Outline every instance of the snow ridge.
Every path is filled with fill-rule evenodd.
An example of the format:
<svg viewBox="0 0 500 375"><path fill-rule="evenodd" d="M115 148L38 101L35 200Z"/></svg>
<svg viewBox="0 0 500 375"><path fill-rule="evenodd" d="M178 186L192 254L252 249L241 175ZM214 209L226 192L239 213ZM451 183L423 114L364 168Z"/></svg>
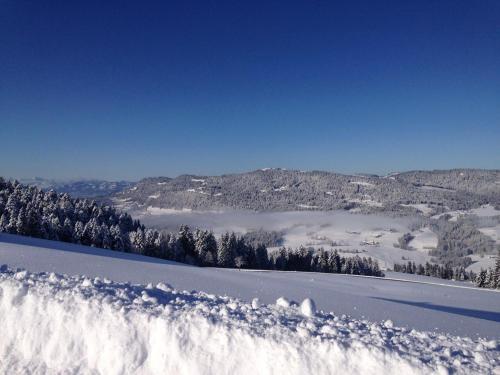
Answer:
<svg viewBox="0 0 500 375"><path fill-rule="evenodd" d="M108 374L131 373L142 374L165 373L188 374L264 374L285 373L343 374L376 373L392 374L455 373L491 373L500 367L498 342L426 333L394 327L390 322L374 323L314 311L314 301L303 302L302 308L296 303L272 305L249 304L236 299L195 292L177 291L162 283L145 286L114 282L104 279L10 270L3 266L0 270L0 315L2 319L2 339L0 343L0 373L99 373Z"/></svg>

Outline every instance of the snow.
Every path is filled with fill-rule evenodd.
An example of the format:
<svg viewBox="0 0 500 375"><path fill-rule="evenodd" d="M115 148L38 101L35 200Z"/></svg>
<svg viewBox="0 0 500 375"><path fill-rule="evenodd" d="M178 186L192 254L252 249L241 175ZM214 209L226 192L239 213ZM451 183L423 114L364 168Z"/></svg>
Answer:
<svg viewBox="0 0 500 375"><path fill-rule="evenodd" d="M356 198L354 199L350 199L349 202L362 204L365 205L375 207L383 207L383 203L373 200L369 198L361 199Z"/></svg>
<svg viewBox="0 0 500 375"><path fill-rule="evenodd" d="M283 308L287 308L290 307L290 301L284 297L279 297L276 301L276 306Z"/></svg>
<svg viewBox="0 0 500 375"><path fill-rule="evenodd" d="M409 246L417 250L427 252L432 249L436 248L438 241L437 235L433 232L427 227L413 232L412 233L414 239L409 242Z"/></svg>
<svg viewBox="0 0 500 375"><path fill-rule="evenodd" d="M156 193L158 194L149 195L148 198L153 199L158 199L160 197L160 193Z"/></svg>
<svg viewBox="0 0 500 375"><path fill-rule="evenodd" d="M467 272L471 270L476 273L480 272L483 268L485 270L489 268L493 268L495 264L496 259L496 255L490 255L486 254L481 256L482 255L478 255L474 254L473 255L469 255L473 262L471 265L466 268Z"/></svg>
<svg viewBox="0 0 500 375"><path fill-rule="evenodd" d="M135 285L96 278L45 273L16 272L3 268L0 274L0 314L3 324L0 345L0 372L5 373L52 373L151 374L164 373L187 374L253 374L257 373L318 374L352 374L369 373L402 374L454 373L459 374L496 372L500 363L498 340L476 340L399 328L390 320L377 323L326 313L303 317L302 307L265 305L254 307L238 299L208 294L175 290L165 284Z"/></svg>
<svg viewBox="0 0 500 375"><path fill-rule="evenodd" d="M394 326L393 322L390 320L386 320L383 324L384 327L387 328L392 329Z"/></svg>
<svg viewBox="0 0 500 375"><path fill-rule="evenodd" d="M303 204L297 204L298 207L306 209L314 209L318 208L318 206Z"/></svg>
<svg viewBox="0 0 500 375"><path fill-rule="evenodd" d="M326 191L326 194L332 196L334 195L334 193L330 191Z"/></svg>
<svg viewBox="0 0 500 375"><path fill-rule="evenodd" d="M210 194L204 191L203 190L203 186L197 188L196 189L194 188L187 189L187 192L197 193L205 195L209 195Z"/></svg>
<svg viewBox="0 0 500 375"><path fill-rule="evenodd" d="M432 218L437 219L447 214L451 216L450 221L457 221L458 218L462 216L473 215L480 217L489 217L496 216L500 215L500 210L495 209L491 204L486 204L474 209L468 210L462 210L450 211L440 214L432 216Z"/></svg>
<svg viewBox="0 0 500 375"><path fill-rule="evenodd" d="M492 227L489 227L479 228L479 232L480 231L484 234L492 238L496 243L500 243L500 224Z"/></svg>
<svg viewBox="0 0 500 375"><path fill-rule="evenodd" d="M192 209L188 208L177 209L167 208L161 208L152 206L148 206L146 209L146 213L150 215L155 215L159 216L163 215L167 215L184 214L192 212Z"/></svg>
<svg viewBox="0 0 500 375"><path fill-rule="evenodd" d="M198 179L192 178L191 181L194 182L204 183L205 181L205 179Z"/></svg>
<svg viewBox="0 0 500 375"><path fill-rule="evenodd" d="M424 214L424 215L428 215L433 212L433 208L431 207L427 204L400 204L401 206L406 207L411 207L416 209Z"/></svg>
<svg viewBox="0 0 500 375"><path fill-rule="evenodd" d="M260 303L259 299L257 298L253 298L251 304L251 305L253 309L257 309L261 306Z"/></svg>
<svg viewBox="0 0 500 375"><path fill-rule="evenodd" d="M470 283L449 281L421 276L387 272L386 279L333 274L267 271L241 271L233 269L202 268L136 255L58 242L28 238L0 233L0 264L6 264L13 269L20 267L32 272L43 272L73 275L86 275L90 281L97 277L122 282L156 285L160 283L173 286L178 290L195 290L216 295L229 296L250 302L257 297L261 304L275 304L278 297L284 297L289 301L302 301L307 298L313 299L318 311L334 312L338 316L345 314L357 319L379 322L391 319L397 327L472 337L477 338L500 339L500 292L475 288Z"/></svg>
<svg viewBox="0 0 500 375"><path fill-rule="evenodd" d="M312 299L308 298L304 299L300 306L300 310L303 315L307 317L313 317L316 313L316 307L315 303Z"/></svg>
<svg viewBox="0 0 500 375"><path fill-rule="evenodd" d="M272 189L276 192L279 192L288 190L288 186L285 185L278 188L276 188Z"/></svg>
<svg viewBox="0 0 500 375"><path fill-rule="evenodd" d="M485 204L487 205L482 205L481 207L470 210L469 212L474 215L481 217L488 217L500 215L500 210L496 210L491 204Z"/></svg>
<svg viewBox="0 0 500 375"><path fill-rule="evenodd" d="M374 187L375 185L371 183L364 181L352 181L349 183L359 185L367 187Z"/></svg>
<svg viewBox="0 0 500 375"><path fill-rule="evenodd" d="M198 227L210 229L218 236L227 231L239 233L245 233L263 228L269 231L277 231L283 233L284 246L296 248L302 245L316 248L323 247L327 249L339 249L343 256L355 256L354 250L360 250L359 256L370 256L378 260L382 268L392 268L394 263L401 263L409 260L423 264L432 258L424 251L409 251L393 247L403 233L410 232L408 227L413 219L403 218L393 218L382 215L349 214L343 211L333 211L325 212L308 210L283 212L259 212L240 210L202 211L191 211L183 210L163 211L163 208L152 212L148 207L146 214L142 213L133 215L146 225L173 231L177 231L182 223L194 228ZM363 241L369 242L373 241L380 242L379 246L360 246ZM416 236L426 242L425 236ZM432 243L426 243L422 246L432 246Z"/></svg>
<svg viewBox="0 0 500 375"><path fill-rule="evenodd" d="M423 185L418 187L419 189L429 191L442 191L451 192L455 192L455 190L442 187L437 186Z"/></svg>

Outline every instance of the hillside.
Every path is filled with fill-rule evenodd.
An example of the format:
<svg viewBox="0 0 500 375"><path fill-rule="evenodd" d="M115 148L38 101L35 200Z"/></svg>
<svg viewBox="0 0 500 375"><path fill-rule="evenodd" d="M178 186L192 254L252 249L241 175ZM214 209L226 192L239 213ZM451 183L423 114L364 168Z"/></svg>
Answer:
<svg viewBox="0 0 500 375"><path fill-rule="evenodd" d="M332 311L339 315L345 314L357 319L367 319L374 322L390 318L397 326L464 336L500 339L500 292L475 288L471 283L448 281L435 278L388 272L385 278L371 278L320 273L243 270L215 268L203 268L134 254L117 252L90 247L0 233L0 263L15 269L19 267L32 272L53 272L71 275L77 274L109 279L114 281L144 284L164 282L179 290L196 290L218 295L225 295L238 298L248 302L257 297L263 303L272 305L281 295L298 302L308 297L315 300L317 308L326 312Z"/></svg>
<svg viewBox="0 0 500 375"><path fill-rule="evenodd" d="M21 179L19 180L22 184L34 186L44 190L54 190L61 193L67 193L76 198L93 198L107 196L117 193L133 185L133 183L128 181L110 181L93 179L87 180L73 180L63 181L36 177L29 179Z"/></svg>
<svg viewBox="0 0 500 375"><path fill-rule="evenodd" d="M332 373L355 374L372 372L392 374L467 373L489 374L500 366L498 341L500 293L455 285L451 283L439 284L293 272L248 272L224 269L205 269L129 254L120 254L98 249L9 235L0 234L0 263L7 263L0 267L0 312L4 325L0 347L0 371L7 373L58 373L63 372L119 374L124 373L202 373L206 374L259 373ZM487 339L458 337L454 334L489 337Z"/></svg>
<svg viewBox="0 0 500 375"><path fill-rule="evenodd" d="M110 197L114 204L128 210L135 210L147 207L182 209L209 210L227 208L267 211L314 210L327 210L342 209L366 212L407 212L423 213L428 215L441 213L447 210L461 210L473 208L489 203L498 206L500 202L500 171L465 169L441 171L424 171L408 172L384 176L362 175L357 176L318 171L305 172L301 171L267 168L251 172L218 176L206 176L184 175L174 178L159 177L143 179L132 187L121 191Z"/></svg>

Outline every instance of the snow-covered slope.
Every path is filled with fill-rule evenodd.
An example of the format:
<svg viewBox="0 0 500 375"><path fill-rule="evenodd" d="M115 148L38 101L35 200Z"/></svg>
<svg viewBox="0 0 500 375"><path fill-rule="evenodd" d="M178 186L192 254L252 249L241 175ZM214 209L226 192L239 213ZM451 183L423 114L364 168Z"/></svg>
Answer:
<svg viewBox="0 0 500 375"><path fill-rule="evenodd" d="M368 319L375 322L390 319L397 325L421 330L442 332L473 337L500 339L500 292L474 288L471 284L402 274L388 274L385 279L315 273L259 271L240 271L232 269L200 268L142 256L0 233L0 264L23 268L33 272L52 272L106 278L116 281L146 284L164 282L179 290L195 290L220 295L225 295L250 301L257 296L263 303L274 303L281 295L297 302L309 297L314 299L319 309L338 314L347 314L358 319ZM410 278L414 282L390 280L389 278Z"/></svg>
<svg viewBox="0 0 500 375"><path fill-rule="evenodd" d="M140 286L78 276L70 277L52 273L34 274L25 271L13 272L2 266L0 277L0 315L2 319L2 339L0 343L0 372L5 373L27 373L176 374L350 374L373 373L396 374L456 373L461 374L490 373L500 365L497 341L480 341L397 328L388 320L380 324L331 314L317 313L311 301L304 301L300 307L292 306L283 298L275 305L261 306L256 299L250 304L236 299L201 293L178 292L163 284Z"/></svg>

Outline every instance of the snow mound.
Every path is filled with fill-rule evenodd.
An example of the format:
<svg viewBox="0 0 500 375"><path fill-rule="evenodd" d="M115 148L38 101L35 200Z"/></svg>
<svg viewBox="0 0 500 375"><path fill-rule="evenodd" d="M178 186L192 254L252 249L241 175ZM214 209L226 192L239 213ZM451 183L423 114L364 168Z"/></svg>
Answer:
<svg viewBox="0 0 500 375"><path fill-rule="evenodd" d="M116 283L106 279L7 270L4 266L0 275L0 315L2 319L2 338L0 342L0 373L46 373L155 374L160 373L183 374L277 374L285 372L289 374L349 374L372 373L399 374L450 373L492 373L500 366L498 342L465 338L421 332L321 313L305 319L297 307L281 308L271 305L253 306L236 299L203 293L177 291L164 284L142 286L128 283Z"/></svg>
<svg viewBox="0 0 500 375"><path fill-rule="evenodd" d="M307 317L311 317L315 315L316 313L316 307L315 303L312 299L308 298L307 298L301 303L300 308L302 314Z"/></svg>
<svg viewBox="0 0 500 375"><path fill-rule="evenodd" d="M276 306L283 308L287 308L290 307L291 304L289 300L284 297L279 297L276 301Z"/></svg>

